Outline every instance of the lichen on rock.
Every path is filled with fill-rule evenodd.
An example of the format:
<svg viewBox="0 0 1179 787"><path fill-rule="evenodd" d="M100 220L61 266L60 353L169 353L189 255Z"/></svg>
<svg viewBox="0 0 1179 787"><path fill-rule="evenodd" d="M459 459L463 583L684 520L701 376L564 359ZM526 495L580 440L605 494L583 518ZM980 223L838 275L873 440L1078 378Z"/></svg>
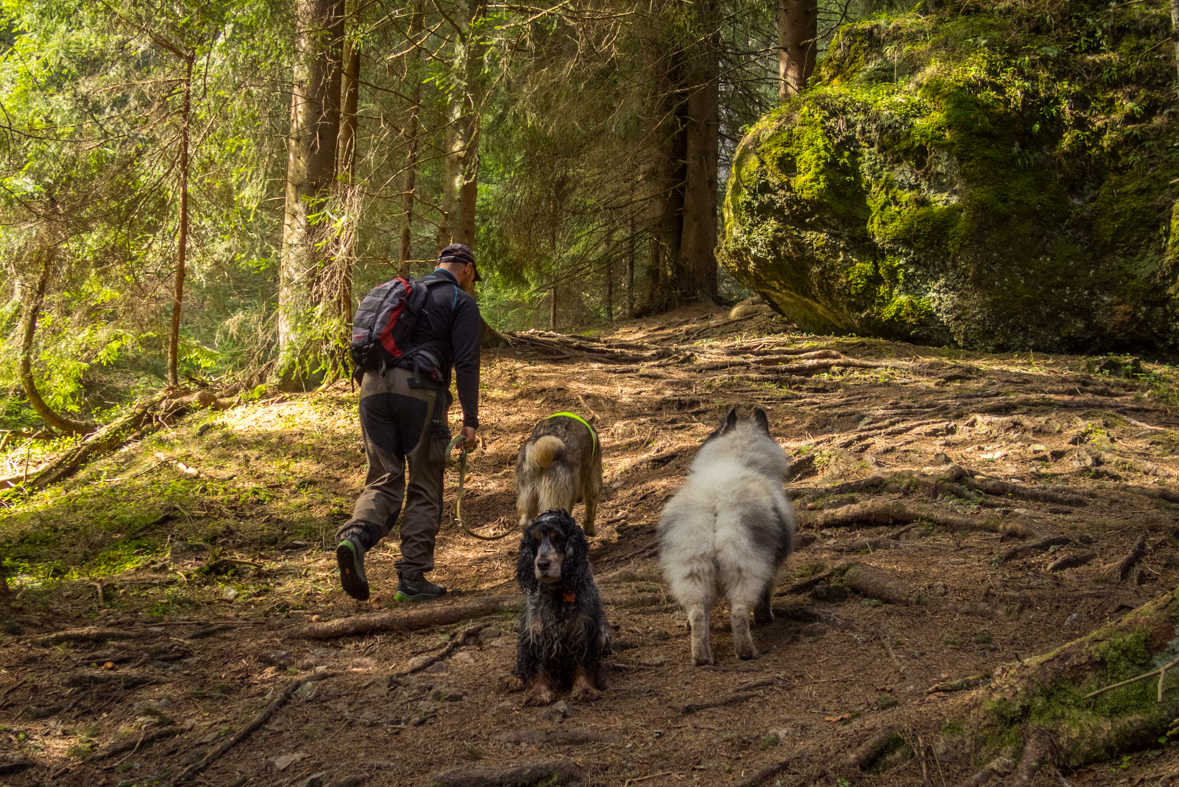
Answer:
<svg viewBox="0 0 1179 787"><path fill-rule="evenodd" d="M1128 7L1078 1L1048 22L1042 2L941 5L941 16L900 15L847 26L835 37L809 91L764 118L738 147L730 172L718 258L729 272L806 331L855 334L993 350L1172 350L1179 346L1179 285L1176 280L1176 242L1179 126L1172 111L1175 67L1156 45L1171 33L1168 6L1160 0Z"/></svg>

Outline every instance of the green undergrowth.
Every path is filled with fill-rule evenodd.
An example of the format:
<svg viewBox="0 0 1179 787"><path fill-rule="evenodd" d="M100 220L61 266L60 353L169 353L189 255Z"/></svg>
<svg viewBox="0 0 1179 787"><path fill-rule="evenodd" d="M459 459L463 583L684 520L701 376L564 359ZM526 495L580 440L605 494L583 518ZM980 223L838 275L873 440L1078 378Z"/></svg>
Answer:
<svg viewBox="0 0 1179 787"><path fill-rule="evenodd" d="M72 478L41 491L8 490L0 494L0 550L10 579L26 606L50 608L63 590L77 584L114 580L105 596L106 607L176 614L199 604L257 599L257 606L279 578L264 557L279 552L288 558L328 546L338 525L346 516L363 474L354 402L339 392L328 391L286 402L262 401L222 411L202 411L169 428L162 428L89 465ZM157 581L125 585L121 580L141 574Z"/></svg>

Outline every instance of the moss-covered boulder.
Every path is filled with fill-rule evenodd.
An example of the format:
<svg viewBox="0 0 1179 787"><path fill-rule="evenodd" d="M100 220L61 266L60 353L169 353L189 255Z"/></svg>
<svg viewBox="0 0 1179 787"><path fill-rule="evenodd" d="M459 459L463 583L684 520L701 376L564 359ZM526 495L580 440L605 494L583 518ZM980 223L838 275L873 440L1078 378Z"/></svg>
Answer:
<svg viewBox="0 0 1179 787"><path fill-rule="evenodd" d="M1067 4L1022 0L986 3L939 3L938 15L909 14L850 25L836 36L808 91L762 120L739 146L731 169L718 257L727 270L806 331L852 333L985 349L1100 351L1112 349L1170 350L1179 347L1179 289L1176 285L1179 217L1175 207L1179 177L1179 118L1168 0L1119 5L1081 0Z"/></svg>

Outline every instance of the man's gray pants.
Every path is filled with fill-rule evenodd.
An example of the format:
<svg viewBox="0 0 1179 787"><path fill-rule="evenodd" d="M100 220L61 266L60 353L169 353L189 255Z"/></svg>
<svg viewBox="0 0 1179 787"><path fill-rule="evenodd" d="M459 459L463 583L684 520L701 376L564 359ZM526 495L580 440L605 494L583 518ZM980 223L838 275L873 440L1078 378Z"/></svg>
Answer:
<svg viewBox="0 0 1179 787"><path fill-rule="evenodd" d="M401 526L401 557L395 564L399 576L414 581L434 568L435 540L441 524L443 480L446 447L450 439L446 418L451 396L448 391L439 392L436 387L413 387L414 374L410 369L390 368L383 375L366 370L361 384L359 405L361 426L368 466L366 484L354 507L353 516L336 531L338 540L348 535L359 534L366 549L370 549L393 529L405 503ZM431 423L437 406L443 407L438 424Z"/></svg>

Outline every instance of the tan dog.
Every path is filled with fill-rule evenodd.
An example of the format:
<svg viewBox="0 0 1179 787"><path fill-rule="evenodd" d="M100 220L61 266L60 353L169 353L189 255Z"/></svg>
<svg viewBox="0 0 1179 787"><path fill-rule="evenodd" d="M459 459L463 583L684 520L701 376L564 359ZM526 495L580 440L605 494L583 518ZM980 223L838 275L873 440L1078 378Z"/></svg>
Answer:
<svg viewBox="0 0 1179 787"><path fill-rule="evenodd" d="M516 467L517 503L521 529L526 529L541 511L563 509L571 514L575 503L584 501L586 507L583 530L589 536L595 535L594 519L601 492L602 463L601 450L596 433L588 423L571 413L559 413L540 421L520 450Z"/></svg>

